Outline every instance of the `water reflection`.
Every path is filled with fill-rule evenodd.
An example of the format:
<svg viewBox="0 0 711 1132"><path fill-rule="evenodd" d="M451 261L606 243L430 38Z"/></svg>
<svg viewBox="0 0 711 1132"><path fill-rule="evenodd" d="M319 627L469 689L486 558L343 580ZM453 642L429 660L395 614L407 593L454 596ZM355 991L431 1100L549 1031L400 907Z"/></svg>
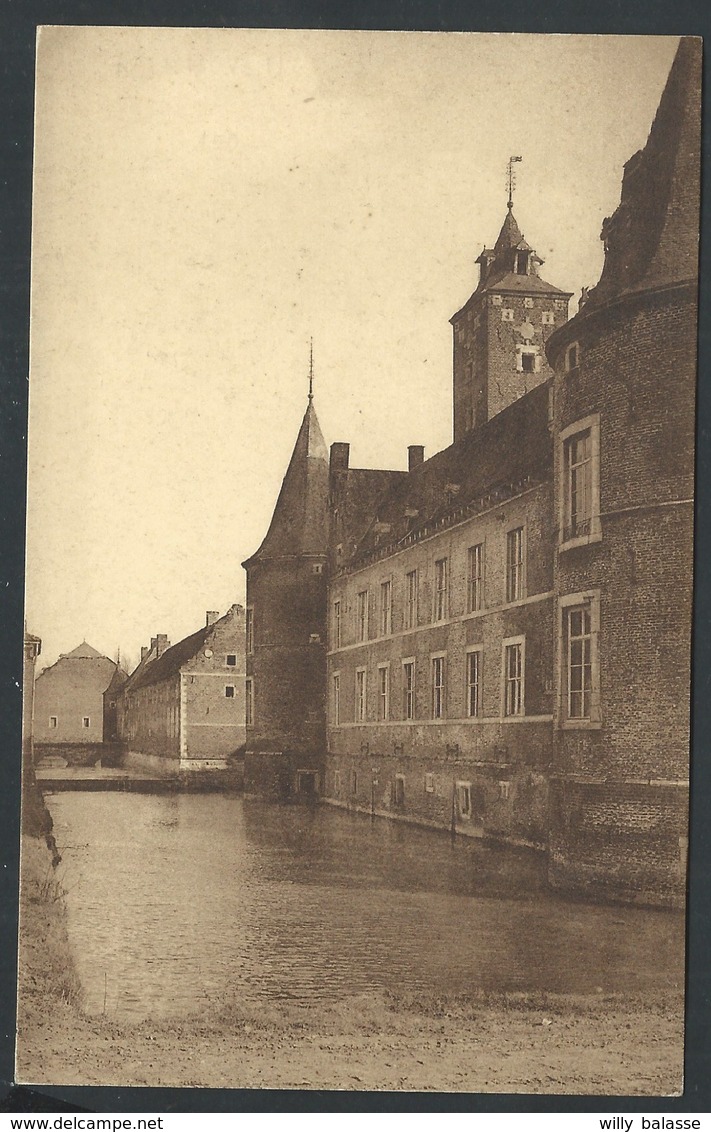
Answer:
<svg viewBox="0 0 711 1132"><path fill-rule="evenodd" d="M529 852L486 848L477 842L326 808L281 807L220 795L149 795L110 793L60 793L48 799L63 860L69 929L88 1011L125 1017L180 1016L236 995L241 1001L332 999L380 987L447 994L477 989L575 991L641 990L679 985L683 978L683 919L680 915L637 909L605 908L562 900L545 890L542 860Z"/></svg>

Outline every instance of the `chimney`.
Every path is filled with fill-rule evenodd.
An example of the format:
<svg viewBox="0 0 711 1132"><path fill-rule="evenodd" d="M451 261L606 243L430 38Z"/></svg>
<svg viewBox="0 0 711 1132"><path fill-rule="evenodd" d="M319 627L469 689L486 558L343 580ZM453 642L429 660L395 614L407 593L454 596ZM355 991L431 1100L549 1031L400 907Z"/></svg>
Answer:
<svg viewBox="0 0 711 1132"><path fill-rule="evenodd" d="M170 643L166 634L158 634L156 638L154 638L156 651L158 657L162 655L170 645Z"/></svg>
<svg viewBox="0 0 711 1132"><path fill-rule="evenodd" d="M335 442L331 444L330 453L330 470L333 472L347 471L349 466L349 451L350 447L349 443L341 442Z"/></svg>
<svg viewBox="0 0 711 1132"><path fill-rule="evenodd" d="M157 637L152 637L150 643L150 649L151 651L156 649L157 647Z"/></svg>
<svg viewBox="0 0 711 1132"><path fill-rule="evenodd" d="M423 445L410 445L408 448L408 471L412 472L416 468L423 464L425 450Z"/></svg>
<svg viewBox="0 0 711 1132"><path fill-rule="evenodd" d="M220 616L219 611L209 610L206 613L206 627L210 627L212 625L218 620Z"/></svg>
<svg viewBox="0 0 711 1132"><path fill-rule="evenodd" d="M149 653L150 649L148 646L142 646L141 649L141 661L143 661Z"/></svg>

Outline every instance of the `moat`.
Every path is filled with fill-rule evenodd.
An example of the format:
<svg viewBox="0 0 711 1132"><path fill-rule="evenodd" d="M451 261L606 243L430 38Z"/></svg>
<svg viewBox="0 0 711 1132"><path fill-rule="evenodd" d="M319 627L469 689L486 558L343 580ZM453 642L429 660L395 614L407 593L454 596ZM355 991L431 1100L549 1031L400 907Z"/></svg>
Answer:
<svg viewBox="0 0 711 1132"><path fill-rule="evenodd" d="M245 1003L334 1001L370 990L391 990L447 996L486 990L588 994L664 992L683 986L684 920L680 913L596 905L563 899L546 889L543 860L535 855L328 808L281 807L233 796L188 794L159 795L68 792L46 796L63 860L58 873L66 893L69 937L87 1012L125 1019L182 1017L233 1000Z"/></svg>

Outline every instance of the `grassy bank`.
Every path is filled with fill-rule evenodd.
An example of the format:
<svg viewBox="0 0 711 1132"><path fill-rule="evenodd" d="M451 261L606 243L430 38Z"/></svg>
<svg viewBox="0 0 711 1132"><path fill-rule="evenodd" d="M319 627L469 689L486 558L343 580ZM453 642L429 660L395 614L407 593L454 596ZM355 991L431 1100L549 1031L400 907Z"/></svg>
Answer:
<svg viewBox="0 0 711 1132"><path fill-rule="evenodd" d="M83 1014L67 937L60 870L54 870L44 841L25 836L23 847L22 925L18 1055L18 1079L26 1083L203 1086L247 1088L294 1088L668 1095L681 1091L683 1018L680 998L663 996L651 1001L601 995L587 996L476 994L449 999L409 995L365 994L306 1007L276 1004L256 1010L231 1002L184 1020L125 1024Z"/></svg>

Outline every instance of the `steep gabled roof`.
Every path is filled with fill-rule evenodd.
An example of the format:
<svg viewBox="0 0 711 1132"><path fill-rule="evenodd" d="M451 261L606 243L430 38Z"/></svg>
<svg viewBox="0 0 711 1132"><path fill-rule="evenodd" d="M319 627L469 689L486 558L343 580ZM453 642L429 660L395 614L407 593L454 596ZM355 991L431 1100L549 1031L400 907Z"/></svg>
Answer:
<svg viewBox="0 0 711 1132"><path fill-rule="evenodd" d="M258 560L293 556L326 554L328 545L328 507L329 475L328 454L311 395L282 485L268 531L258 550L243 564L246 568Z"/></svg>
<svg viewBox="0 0 711 1132"><path fill-rule="evenodd" d="M158 657L139 667L126 683L126 691L158 683L170 677L179 673L183 665L197 654L214 626L205 626L176 644L167 649Z"/></svg>
<svg viewBox="0 0 711 1132"><path fill-rule="evenodd" d="M698 271L698 250L700 189L701 40L685 36L680 43L646 145L625 164L620 203L613 216L604 221L601 237L605 242L605 262L599 283L588 293L583 310L606 303L626 293L696 279Z"/></svg>
<svg viewBox="0 0 711 1132"><path fill-rule="evenodd" d="M552 474L552 442L548 424L549 382L535 388L479 427L469 431L459 440L392 484L390 489L381 499L371 523L345 567L354 568L374 555L391 553L449 523L462 520L499 503L536 484L548 481Z"/></svg>
<svg viewBox="0 0 711 1132"><path fill-rule="evenodd" d="M164 651L160 656L139 665L125 683L125 691L130 692L137 688L155 684L178 674L184 665L198 654L210 637L224 622L233 617L242 607L234 605L221 618L203 627Z"/></svg>

